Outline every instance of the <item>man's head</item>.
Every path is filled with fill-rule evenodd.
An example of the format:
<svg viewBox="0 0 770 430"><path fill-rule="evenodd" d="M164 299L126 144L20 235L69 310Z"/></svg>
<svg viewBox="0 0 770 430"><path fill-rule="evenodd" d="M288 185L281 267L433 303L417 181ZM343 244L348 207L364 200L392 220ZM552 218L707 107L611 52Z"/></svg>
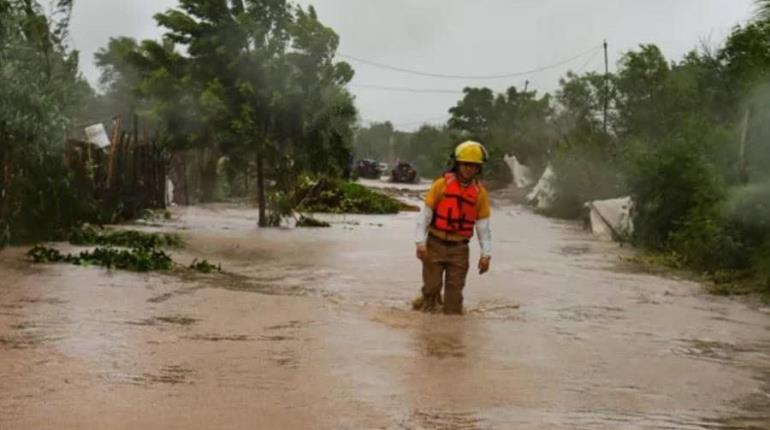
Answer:
<svg viewBox="0 0 770 430"><path fill-rule="evenodd" d="M475 163L461 162L457 162L457 174L461 182L468 182L478 175L481 170L481 164Z"/></svg>
<svg viewBox="0 0 770 430"><path fill-rule="evenodd" d="M487 152L483 145L474 141L467 141L460 144L455 148L454 157L456 165L456 171L461 181L466 182L472 180L481 170L482 165L487 161Z"/></svg>

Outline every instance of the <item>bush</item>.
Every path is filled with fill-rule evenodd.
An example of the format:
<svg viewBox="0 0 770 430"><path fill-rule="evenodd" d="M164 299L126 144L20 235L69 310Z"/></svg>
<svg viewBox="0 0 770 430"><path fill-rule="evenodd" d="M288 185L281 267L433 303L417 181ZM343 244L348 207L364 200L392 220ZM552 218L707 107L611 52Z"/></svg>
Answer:
<svg viewBox="0 0 770 430"><path fill-rule="evenodd" d="M736 237L744 244L745 252L745 258L750 260L747 264L752 264L762 287L770 292L770 183L764 182L730 190L730 197L728 201L726 215L727 221L732 228Z"/></svg>
<svg viewBox="0 0 770 430"><path fill-rule="evenodd" d="M71 228L84 222L99 223L108 221L108 211L103 210L98 201L94 198L93 187L78 181L61 163L59 158L51 154L46 154L40 164L32 163L27 165L27 173L35 170L36 174L18 175L8 195L10 214L3 222L8 222L9 240L13 243L21 243L47 239L63 239Z"/></svg>
<svg viewBox="0 0 770 430"><path fill-rule="evenodd" d="M756 271L761 287L765 292L770 293L770 240L767 240L761 247L757 249L754 255L754 263Z"/></svg>
<svg viewBox="0 0 770 430"><path fill-rule="evenodd" d="M685 264L691 267L711 273L716 273L722 270L740 270L747 269L750 264L747 250L739 235L732 229L724 223L720 215L715 212L707 213L698 213L699 207L695 209L683 219L677 229L670 234L669 247L683 258Z"/></svg>
<svg viewBox="0 0 770 430"><path fill-rule="evenodd" d="M552 184L555 194L553 204L550 210L551 215L564 218L577 218L581 213L584 205L587 201L619 197L624 194L619 177L618 170L607 153L596 145L590 143L561 148L553 161L553 166L555 177Z"/></svg>
<svg viewBox="0 0 770 430"><path fill-rule="evenodd" d="M708 162L698 145L679 139L673 139L654 146L641 143L632 144L625 153L628 174L626 178L628 187L636 203L635 229L634 238L637 243L657 249L664 249L668 247L673 234L681 228L685 229L675 239L680 244L698 241L698 224L713 232L715 226L708 224L718 215L717 206L725 199L725 189L718 173L712 164Z"/></svg>

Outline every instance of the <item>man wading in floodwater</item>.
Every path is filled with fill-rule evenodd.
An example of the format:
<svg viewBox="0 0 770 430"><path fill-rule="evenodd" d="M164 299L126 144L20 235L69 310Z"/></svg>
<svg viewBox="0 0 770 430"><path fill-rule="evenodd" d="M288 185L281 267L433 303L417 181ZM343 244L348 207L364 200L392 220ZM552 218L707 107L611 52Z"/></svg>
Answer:
<svg viewBox="0 0 770 430"><path fill-rule="evenodd" d="M424 207L418 217L416 235L416 253L423 265L423 280L422 295L413 301L413 308L417 310L435 310L441 303L441 291L444 287L443 312L449 314L461 314L463 301L462 292L469 267L469 242L476 228L481 249L481 255L478 265L480 275L488 271L491 257L491 233L489 219L491 214L487 190L476 178L487 158L487 152L479 142L467 141L455 147L452 169L434 182L426 195Z"/></svg>

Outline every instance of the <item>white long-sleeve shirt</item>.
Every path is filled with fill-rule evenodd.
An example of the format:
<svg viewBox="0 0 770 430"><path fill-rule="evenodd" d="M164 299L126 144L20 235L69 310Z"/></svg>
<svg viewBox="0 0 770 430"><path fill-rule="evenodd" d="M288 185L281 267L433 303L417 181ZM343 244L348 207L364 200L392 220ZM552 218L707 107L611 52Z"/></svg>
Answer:
<svg viewBox="0 0 770 430"><path fill-rule="evenodd" d="M417 218L415 237L415 241L417 245L425 245L427 238L430 224L433 217L433 210L425 204ZM481 256L491 256L491 235L490 218L480 219L475 221L475 228L481 250Z"/></svg>

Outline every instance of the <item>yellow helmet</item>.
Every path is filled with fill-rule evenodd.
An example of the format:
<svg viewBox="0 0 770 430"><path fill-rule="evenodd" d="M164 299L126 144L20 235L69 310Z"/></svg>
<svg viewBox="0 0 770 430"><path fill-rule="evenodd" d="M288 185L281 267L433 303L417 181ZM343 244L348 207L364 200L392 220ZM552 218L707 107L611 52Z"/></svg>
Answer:
<svg viewBox="0 0 770 430"><path fill-rule="evenodd" d="M459 144L455 149L454 155L457 162L475 163L482 164L486 162L488 156L486 150L483 145L477 142L469 140Z"/></svg>

